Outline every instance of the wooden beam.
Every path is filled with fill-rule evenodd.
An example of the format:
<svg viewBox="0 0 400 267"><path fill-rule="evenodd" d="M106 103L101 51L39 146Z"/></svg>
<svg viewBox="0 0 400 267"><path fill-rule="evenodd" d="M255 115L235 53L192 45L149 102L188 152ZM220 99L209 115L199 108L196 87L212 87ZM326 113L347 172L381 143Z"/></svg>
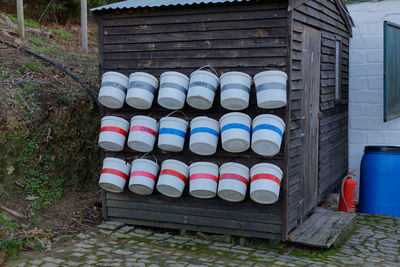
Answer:
<svg viewBox="0 0 400 267"><path fill-rule="evenodd" d="M20 37L20 38L24 38L25 37L24 24L24 15L23 4L23 0L18 0L16 1L17 9L17 20L18 26L17 30Z"/></svg>
<svg viewBox="0 0 400 267"><path fill-rule="evenodd" d="M82 52L86 54L88 54L88 44L87 25L87 0L81 0L81 29L82 47Z"/></svg>
<svg viewBox="0 0 400 267"><path fill-rule="evenodd" d="M289 4L288 9L289 12L295 9L305 3L311 0L289 0Z"/></svg>

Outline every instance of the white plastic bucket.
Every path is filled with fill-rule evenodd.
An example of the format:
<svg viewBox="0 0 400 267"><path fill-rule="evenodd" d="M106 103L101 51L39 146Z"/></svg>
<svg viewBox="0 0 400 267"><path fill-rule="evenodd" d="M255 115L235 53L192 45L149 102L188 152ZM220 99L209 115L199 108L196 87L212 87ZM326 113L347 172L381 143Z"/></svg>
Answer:
<svg viewBox="0 0 400 267"><path fill-rule="evenodd" d="M122 107L124 103L128 85L129 80L128 77L120 73L111 71L103 74L102 77L102 81L100 90L98 98L99 102L108 108L117 109Z"/></svg>
<svg viewBox="0 0 400 267"><path fill-rule="evenodd" d="M169 197L177 198L181 196L187 181L187 179L189 172L188 166L184 163L180 161L176 160L165 160L162 164L160 174L157 185L157 190L162 194Z"/></svg>
<svg viewBox="0 0 400 267"><path fill-rule="evenodd" d="M218 180L218 165L212 163L206 162L196 162L189 166L190 177L189 188L189 193L194 197L206 199L215 197L216 196Z"/></svg>
<svg viewBox="0 0 400 267"><path fill-rule="evenodd" d="M244 200L246 195L247 187L249 180L249 168L244 165L237 163L230 162L223 164L220 168L220 173L218 189L218 196L223 199L228 201L235 202L239 202Z"/></svg>
<svg viewBox="0 0 400 267"><path fill-rule="evenodd" d="M220 124L221 140L223 149L229 152L236 153L242 152L247 150L250 146L250 136L251 118L247 115L243 113L235 112L226 114L221 117L219 122Z"/></svg>
<svg viewBox="0 0 400 267"><path fill-rule="evenodd" d="M187 90L189 82L189 78L185 75L181 73L172 71L168 71L163 73L160 78L160 87L158 97L158 104L163 107L169 109L173 110L177 110L183 108L185 102Z"/></svg>
<svg viewBox="0 0 400 267"><path fill-rule="evenodd" d="M260 163L255 165L251 168L250 195L251 199L256 202L262 204L270 204L275 203L279 199L280 185L282 179L283 173L281 169L277 166L273 164L265 163Z"/></svg>
<svg viewBox="0 0 400 267"><path fill-rule="evenodd" d="M188 122L186 120L174 117L169 117L169 115L160 119L160 126L158 143L158 147L163 150L173 152L179 152L183 150L186 134L188 126Z"/></svg>
<svg viewBox="0 0 400 267"><path fill-rule="evenodd" d="M140 158L133 161L131 171L129 185L129 189L133 192L140 195L149 195L153 192L159 168L158 164L152 160Z"/></svg>
<svg viewBox="0 0 400 267"><path fill-rule="evenodd" d="M103 162L103 166L99 182L100 187L107 191L113 192L115 193L119 193L123 191L127 180L129 176L129 173L131 165L123 160L116 158L106 157Z"/></svg>
<svg viewBox="0 0 400 267"><path fill-rule="evenodd" d="M256 89L257 100L257 104L259 108L269 109L278 108L285 106L287 102L286 96L287 92L286 84L287 80L287 74L282 71L272 70L270 71L264 71L259 73L254 76L254 81Z"/></svg>
<svg viewBox="0 0 400 267"><path fill-rule="evenodd" d="M158 79L152 75L142 72L134 72L129 77L129 81L127 94L126 99L127 104L135 108L144 110L145 109L149 109L152 105L154 98L155 93L158 87Z"/></svg>
<svg viewBox="0 0 400 267"><path fill-rule="evenodd" d="M208 71L201 70L197 70L190 75L190 79L188 92L187 99L187 103L191 106L197 109L204 110L211 108L213 104L215 93L217 89L219 84L219 80L218 76Z"/></svg>
<svg viewBox="0 0 400 267"><path fill-rule="evenodd" d="M248 107L249 103L250 92L252 81L251 76L247 74L242 72L233 71L225 73L221 77L221 106L229 110L242 110Z"/></svg>
<svg viewBox="0 0 400 267"><path fill-rule="evenodd" d="M280 118L274 115L270 114L264 114L258 116L253 120L252 131L252 141L251 146L253 151L258 154L264 156L271 156L275 155L279 153L282 141L284 130L285 132L285 125L284 121Z"/></svg>
<svg viewBox="0 0 400 267"><path fill-rule="evenodd" d="M203 116L194 118L190 123L190 129L191 127L190 136L189 148L193 153L201 155L211 155L215 153L217 149L218 142L219 136L219 124L216 120Z"/></svg>
<svg viewBox="0 0 400 267"><path fill-rule="evenodd" d="M152 151L154 146L158 131L158 122L153 118L148 116L144 116L138 115L140 116L134 116L131 120L130 130L127 143L130 148L137 151L144 152L148 152Z"/></svg>
<svg viewBox="0 0 400 267"><path fill-rule="evenodd" d="M129 123L127 120L114 116L104 116L101 121L101 126L99 138L99 142L98 143L100 147L106 150L113 151L121 151L123 150L127 135L128 135Z"/></svg>

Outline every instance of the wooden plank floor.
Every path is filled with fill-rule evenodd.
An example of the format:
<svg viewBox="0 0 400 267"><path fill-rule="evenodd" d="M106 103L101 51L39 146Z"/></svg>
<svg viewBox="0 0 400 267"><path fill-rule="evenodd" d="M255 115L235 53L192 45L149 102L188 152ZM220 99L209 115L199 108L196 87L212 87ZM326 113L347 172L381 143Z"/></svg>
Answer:
<svg viewBox="0 0 400 267"><path fill-rule="evenodd" d="M289 241L296 244L326 249L337 246L344 241L354 228L356 220L356 215L353 213L349 213L334 211L318 208L315 213L302 224L289 234Z"/></svg>

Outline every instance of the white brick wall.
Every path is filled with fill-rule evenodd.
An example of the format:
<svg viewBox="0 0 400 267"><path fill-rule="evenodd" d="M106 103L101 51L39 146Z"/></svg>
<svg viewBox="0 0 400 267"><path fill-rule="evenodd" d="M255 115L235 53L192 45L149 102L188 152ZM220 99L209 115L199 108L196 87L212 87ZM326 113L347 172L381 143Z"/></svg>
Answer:
<svg viewBox="0 0 400 267"><path fill-rule="evenodd" d="M360 3L349 5L348 8L356 25L353 29L353 37L350 42L349 110L349 170L357 170L357 179L360 175L359 168L365 145L393 145L400 146L400 118L384 123L383 120L383 21L388 20L400 24L400 0L383 0L385 1Z"/></svg>

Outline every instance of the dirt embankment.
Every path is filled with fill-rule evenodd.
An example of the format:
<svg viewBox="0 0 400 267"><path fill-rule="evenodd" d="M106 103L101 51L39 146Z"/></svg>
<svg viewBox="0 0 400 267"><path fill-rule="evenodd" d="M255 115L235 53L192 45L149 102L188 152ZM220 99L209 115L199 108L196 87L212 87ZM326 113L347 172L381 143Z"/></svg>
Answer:
<svg viewBox="0 0 400 267"><path fill-rule="evenodd" d="M18 251L29 250L51 249L72 232L89 229L101 219L100 205L97 185L99 161L99 151L97 146L98 118L97 107L86 91L62 71L22 51L0 44L0 205L0 263L17 255ZM70 69L92 88L96 90L98 86L97 40L95 34L95 25L91 25L90 48L89 56L81 54L79 36L73 30L55 26L44 30L52 33L45 35L30 35L24 41L16 38L15 30L0 28L0 39L15 44L26 43L26 47L58 62ZM12 215L5 207L17 213Z"/></svg>

